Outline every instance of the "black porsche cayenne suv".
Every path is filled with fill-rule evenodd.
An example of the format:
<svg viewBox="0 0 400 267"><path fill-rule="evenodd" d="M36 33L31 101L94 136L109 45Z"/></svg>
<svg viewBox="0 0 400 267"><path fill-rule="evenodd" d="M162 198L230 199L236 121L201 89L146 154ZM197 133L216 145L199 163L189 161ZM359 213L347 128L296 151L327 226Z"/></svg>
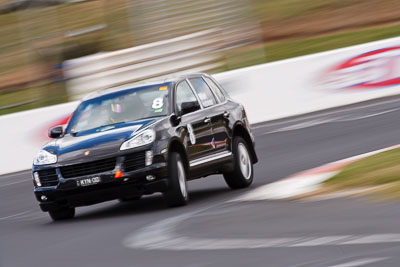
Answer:
<svg viewBox="0 0 400 267"><path fill-rule="evenodd" d="M89 205L105 201L117 199L122 201L137 200L143 195L162 192L168 206L176 206L185 205L189 199L186 181L214 174L222 174L228 186L234 189L247 187L253 182L253 165L258 161L254 146L254 140L243 106L233 101L224 90L211 76L204 74L193 74L144 85L101 90L90 95L80 103L66 126L57 126L49 130L49 136L54 139L42 148L34 159L32 171L34 186L34 193L42 210L49 213L53 220L72 218L75 214L75 207Z"/></svg>

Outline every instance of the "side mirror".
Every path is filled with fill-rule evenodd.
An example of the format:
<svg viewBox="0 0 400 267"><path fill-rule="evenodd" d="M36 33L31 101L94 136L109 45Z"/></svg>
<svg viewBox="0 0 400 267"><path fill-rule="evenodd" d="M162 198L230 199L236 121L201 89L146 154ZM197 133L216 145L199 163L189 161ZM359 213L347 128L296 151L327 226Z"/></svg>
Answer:
<svg viewBox="0 0 400 267"><path fill-rule="evenodd" d="M62 136L63 134L63 127L61 126L57 126L50 128L50 129L48 134L50 138L58 138Z"/></svg>
<svg viewBox="0 0 400 267"><path fill-rule="evenodd" d="M181 105L181 115L182 115L199 110L201 108L199 103L197 102L199 101L192 101L188 102L183 102Z"/></svg>
<svg viewBox="0 0 400 267"><path fill-rule="evenodd" d="M182 119L175 114L172 114L170 117L170 121L171 125L175 127L179 125L181 120Z"/></svg>

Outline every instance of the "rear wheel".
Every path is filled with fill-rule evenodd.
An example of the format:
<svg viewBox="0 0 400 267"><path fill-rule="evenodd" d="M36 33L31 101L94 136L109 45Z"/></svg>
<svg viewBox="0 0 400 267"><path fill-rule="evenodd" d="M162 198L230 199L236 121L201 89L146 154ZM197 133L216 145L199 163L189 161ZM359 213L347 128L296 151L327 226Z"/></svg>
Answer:
<svg viewBox="0 0 400 267"><path fill-rule="evenodd" d="M56 210L51 210L50 209L49 214L53 221L55 221L69 219L73 218L75 215L75 208L61 208Z"/></svg>
<svg viewBox="0 0 400 267"><path fill-rule="evenodd" d="M234 168L232 172L226 173L223 174L226 182L230 188L235 189L248 187L252 183L253 179L253 166L251 158L249 151L248 146L244 139L240 137L235 137L232 144L232 149L234 160Z"/></svg>
<svg viewBox="0 0 400 267"><path fill-rule="evenodd" d="M183 161L179 153L171 152L169 159L169 180L168 191L164 192L164 198L166 203L169 207L180 206L186 205L189 199L188 194L186 177L186 173Z"/></svg>

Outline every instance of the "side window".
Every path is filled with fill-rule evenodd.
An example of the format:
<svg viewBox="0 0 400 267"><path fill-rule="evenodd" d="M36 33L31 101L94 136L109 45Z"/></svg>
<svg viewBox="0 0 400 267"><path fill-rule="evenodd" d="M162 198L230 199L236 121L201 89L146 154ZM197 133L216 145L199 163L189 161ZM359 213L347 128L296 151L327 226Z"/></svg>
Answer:
<svg viewBox="0 0 400 267"><path fill-rule="evenodd" d="M225 99L225 95L222 92L220 88L216 85L214 81L213 81L209 78L208 77L204 77L204 78L209 86L211 87L214 92L218 97L220 101L220 102L224 102L226 98Z"/></svg>
<svg viewBox="0 0 400 267"><path fill-rule="evenodd" d="M196 102L198 103L197 99L194 94L189 85L186 81L183 81L179 83L176 88L176 95L175 100L176 98L176 103L177 113L180 114L181 114L182 108L182 103L187 102Z"/></svg>
<svg viewBox="0 0 400 267"><path fill-rule="evenodd" d="M208 86L202 78L190 78L189 80L195 90L201 101L204 107L208 107L216 104L216 100L213 94Z"/></svg>

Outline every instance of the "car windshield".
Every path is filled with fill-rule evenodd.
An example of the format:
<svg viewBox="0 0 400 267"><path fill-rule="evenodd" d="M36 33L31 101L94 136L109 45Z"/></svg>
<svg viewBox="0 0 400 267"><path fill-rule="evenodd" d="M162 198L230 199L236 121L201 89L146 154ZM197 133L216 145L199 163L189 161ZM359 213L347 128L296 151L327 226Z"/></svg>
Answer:
<svg viewBox="0 0 400 267"><path fill-rule="evenodd" d="M108 94L103 96L82 102L75 112L70 122L66 132L73 134L89 130L103 128L109 126L155 117L164 116L168 114L168 92L171 85L170 83L162 84L140 87Z"/></svg>

